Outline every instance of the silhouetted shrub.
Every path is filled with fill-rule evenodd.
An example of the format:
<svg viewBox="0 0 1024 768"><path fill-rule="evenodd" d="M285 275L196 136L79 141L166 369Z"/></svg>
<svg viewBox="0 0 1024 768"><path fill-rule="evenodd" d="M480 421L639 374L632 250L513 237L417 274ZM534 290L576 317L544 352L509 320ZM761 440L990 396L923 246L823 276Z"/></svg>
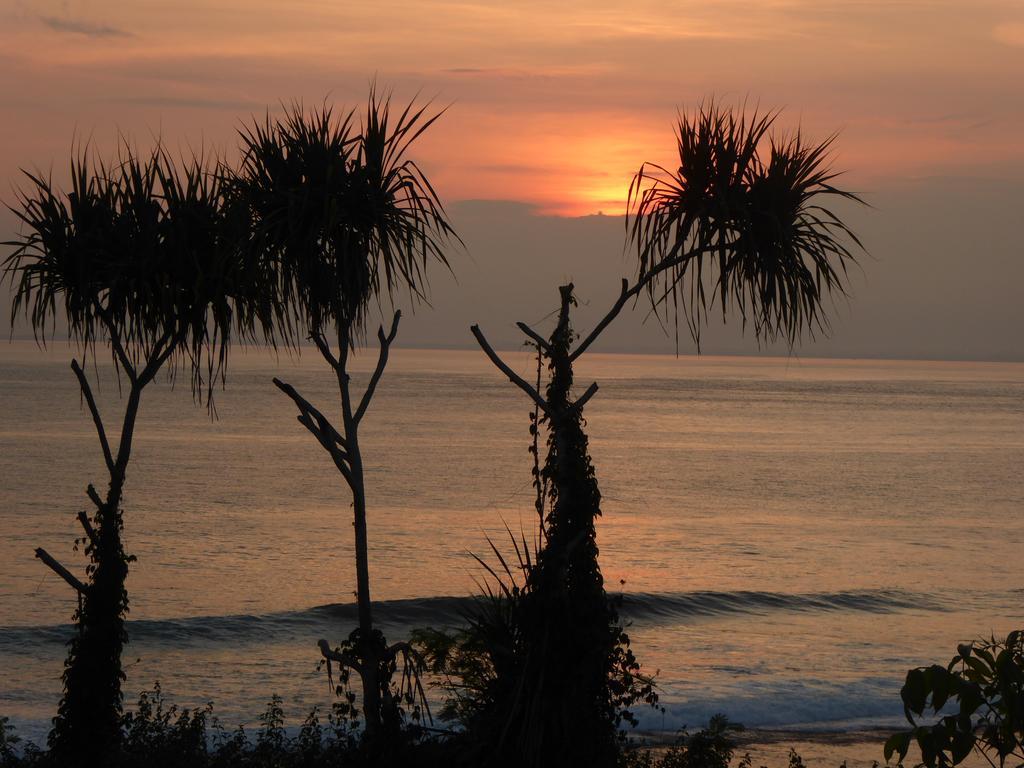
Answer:
<svg viewBox="0 0 1024 768"><path fill-rule="evenodd" d="M903 762L912 742L916 742L921 752L922 763L930 768L958 765L973 751L977 751L990 763L1004 765L1008 757L1024 762L1024 631L1013 631L1003 640L989 639L961 645L947 666L935 665L909 670L901 693L906 717L912 726L911 730L895 734L885 743L884 754L888 762L895 753ZM933 722L922 722L929 709Z"/></svg>
<svg viewBox="0 0 1024 768"><path fill-rule="evenodd" d="M455 631L418 630L412 638L437 679L434 684L446 695L440 718L457 723L462 729L459 739L463 752L482 765L529 765L532 758L523 759L525 740L542 737L527 731L514 736L515 715L528 705L522 700L529 683L527 668L531 640L538 632L526 623L542 621L529 604L534 599L536 558L523 535L519 540L509 532L516 558L505 558L493 542L489 542L498 564L493 567L478 557L490 576L464 618L467 625ZM615 607L619 598L602 595L608 603L608 620L598 641L605 643L604 700L602 731L578 729L577 736L589 735L591 742L583 744L571 739L562 746L560 755L541 758L544 765L572 764L572 753L595 753L612 765L625 738L624 726L638 724L632 710L638 705L659 706L653 679L643 673L630 648L628 635L619 623Z"/></svg>
<svg viewBox="0 0 1024 768"><path fill-rule="evenodd" d="M691 735L682 729L677 739L677 743L663 754L657 757L648 750L635 750L624 754L621 763L622 768L729 768L736 748L734 734L744 729L742 725L730 722L725 715L717 714L711 718L707 727ZM747 755L740 759L739 768L750 768L751 758ZM802 762L795 766L792 758L797 754L791 750L790 757L790 768L803 768Z"/></svg>
<svg viewBox="0 0 1024 768"><path fill-rule="evenodd" d="M319 710L311 711L294 735L289 735L281 697L273 695L259 719L259 728L251 735L241 726L229 731L214 716L212 703L197 709L180 708L167 702L159 684L141 694L136 709L122 717L122 749L118 756L104 764L103 768L315 768L340 767L365 768L389 766L444 766L450 768L464 764L453 759L451 746L440 739L427 739L421 730L398 733L389 740L386 751L370 751L358 739L347 713L337 706L328 714L326 724L321 723ZM63 756L54 752L42 752L29 743L18 755L14 748L22 744L5 718L0 718L0 768L64 768Z"/></svg>

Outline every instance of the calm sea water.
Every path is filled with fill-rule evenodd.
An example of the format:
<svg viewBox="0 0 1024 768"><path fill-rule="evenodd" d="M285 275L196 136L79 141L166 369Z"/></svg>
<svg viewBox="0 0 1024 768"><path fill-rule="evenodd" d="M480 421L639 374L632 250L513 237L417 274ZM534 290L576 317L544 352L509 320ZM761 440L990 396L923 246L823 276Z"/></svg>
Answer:
<svg viewBox="0 0 1024 768"><path fill-rule="evenodd" d="M604 500L599 540L607 585L623 591L636 654L658 676L667 713L642 712L643 725L658 729L701 724L718 711L750 726L842 729L899 724L901 679L909 667L949 659L957 643L1024 625L1024 365L591 355L578 369L581 385L595 378L602 388L588 407L588 427ZM271 693L280 693L293 720L332 700L325 674L317 671L317 638L340 639L355 625L351 512L344 484L270 380L279 375L329 411L337 399L330 374L314 354L276 360L263 353L238 353L232 361L227 389L217 394L218 421L193 404L187 389L157 382L144 397L125 502L127 549L139 558L131 574L127 698L159 681L176 702L190 706L212 700L226 724L253 723ZM504 525L533 532L527 401L476 352L396 350L362 431L369 490L372 589L387 636L397 640L415 626L454 624L483 572L468 553L486 553L486 535L505 545ZM41 738L54 712L74 601L70 589L32 556L39 545L81 573L84 557L72 551L85 485L105 478L90 419L79 400L66 345L45 354L16 342L0 351L0 707L27 736ZM102 408L112 425L122 404L109 370L100 366ZM525 355L514 358L521 373L532 376L533 362Z"/></svg>

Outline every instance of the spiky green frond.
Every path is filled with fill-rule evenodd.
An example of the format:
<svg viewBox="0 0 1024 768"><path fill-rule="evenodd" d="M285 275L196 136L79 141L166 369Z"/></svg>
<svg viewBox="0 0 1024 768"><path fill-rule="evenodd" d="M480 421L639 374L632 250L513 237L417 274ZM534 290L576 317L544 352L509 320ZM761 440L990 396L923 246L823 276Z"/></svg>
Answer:
<svg viewBox="0 0 1024 768"><path fill-rule="evenodd" d="M749 320L759 341L783 338L791 345L805 332L827 331L829 323L822 304L831 294L844 294L847 267L856 261L852 248L861 247L857 237L824 201L829 198L862 202L856 195L833 186L837 173L828 166L832 137L821 143L808 143L799 130L787 138L771 134L778 114L727 109L712 102L693 113L681 114L677 126L678 169L672 170L644 163L630 186L627 222L629 237L636 249L639 279L646 284L652 304L682 317L697 344L710 307L717 303L724 316L731 309L738 311L745 325Z"/></svg>

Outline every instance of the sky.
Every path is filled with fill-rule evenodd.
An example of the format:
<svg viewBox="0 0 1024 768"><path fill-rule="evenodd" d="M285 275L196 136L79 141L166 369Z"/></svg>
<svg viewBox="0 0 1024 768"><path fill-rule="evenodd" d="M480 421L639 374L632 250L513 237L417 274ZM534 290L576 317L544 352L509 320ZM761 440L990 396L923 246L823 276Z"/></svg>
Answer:
<svg viewBox="0 0 1024 768"><path fill-rule="evenodd" d="M556 282L572 278L595 317L632 268L623 252L622 212L630 179L642 162L672 163L674 116L710 98L783 110L777 124L821 139L838 132L833 159L847 185L872 206L847 212L868 250L851 279L851 297L836 307L832 337L803 344L803 355L1024 360L1024 255L1019 232L1024 191L1024 1L806 0L635 2L361 2L114 2L110 0L0 0L0 197L9 202L21 167L63 174L74 139L89 139L100 151L112 151L119 130L143 145L159 134L172 148L210 147L231 156L239 124L288 100L358 106L374 78L401 99L429 99L447 111L414 150L450 210L468 248L451 255L457 283L441 271L434 273L433 310L422 309L403 327L401 342L420 346L471 347L467 325L480 321L502 346L518 345L514 320L542 320L556 304ZM675 343L640 306L607 333L603 349L675 352ZM756 343L733 323L706 336L704 352L757 352ZM1 214L0 232L14 232L13 217Z"/></svg>

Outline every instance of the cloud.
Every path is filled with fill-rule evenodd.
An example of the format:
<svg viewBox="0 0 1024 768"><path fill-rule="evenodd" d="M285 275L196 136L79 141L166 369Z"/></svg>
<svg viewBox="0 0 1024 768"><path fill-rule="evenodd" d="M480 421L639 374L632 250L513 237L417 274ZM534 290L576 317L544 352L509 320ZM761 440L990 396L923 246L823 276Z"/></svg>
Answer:
<svg viewBox="0 0 1024 768"><path fill-rule="evenodd" d="M566 166L534 164L530 163L483 163L472 166L478 170L484 172L506 174L522 174L534 176L558 176L566 173ZM605 179L614 176L611 172L605 170L584 168L572 168L572 174L577 178L588 178Z"/></svg>
<svg viewBox="0 0 1024 768"><path fill-rule="evenodd" d="M132 37L131 33L109 25L45 16L40 16L41 21L52 30L77 34L89 37Z"/></svg>
<svg viewBox="0 0 1024 768"><path fill-rule="evenodd" d="M261 110L266 108L266 104L254 100L234 99L210 99L198 97L143 96L128 96L115 98L104 99L111 103L115 103L149 107L163 107L201 109L230 110Z"/></svg>

